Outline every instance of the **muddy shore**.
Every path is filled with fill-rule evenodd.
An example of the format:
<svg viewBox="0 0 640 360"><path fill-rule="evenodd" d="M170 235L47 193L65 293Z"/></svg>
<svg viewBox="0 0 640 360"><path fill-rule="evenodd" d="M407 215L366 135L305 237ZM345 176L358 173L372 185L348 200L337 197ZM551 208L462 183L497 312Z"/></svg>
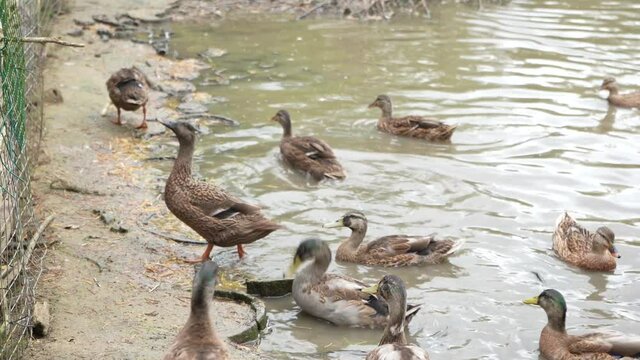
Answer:
<svg viewBox="0 0 640 360"><path fill-rule="evenodd" d="M206 130L207 126L226 126L215 119L200 120L193 112L207 97L196 92L191 82L207 64L197 59L173 61L158 55L152 46L116 36L109 19L122 19L122 14L130 14L124 19L144 25L156 22L152 17L159 13L164 22L204 14L193 7L178 8L170 1L98 1L78 0L70 4L70 12L58 18L52 33L68 36L86 44L85 48L49 48L45 75L46 87L58 89L64 99L62 103L47 105L45 117L46 132L39 166L34 177L33 186L40 216L57 215L46 235L48 252L42 277L37 289L37 300L50 302L52 322L49 335L31 342L26 359L156 359L162 356L187 318L193 268L179 259L201 253L203 246L188 246L157 235L169 233L198 240L202 240L169 214L161 195L166 179L149 165L157 152L172 154L178 148L160 149L154 141L154 136L165 136L163 127L153 120L157 118L180 119L187 117ZM143 118L140 112L122 114L126 125L119 127L110 122L115 116L115 110L104 106L109 102L104 82L114 70L135 65L144 70L154 84L148 111L149 129L142 132L134 129ZM215 326L222 336L234 335L249 321L248 307L221 300L215 310ZM222 251L222 259L229 259L228 271L222 274L219 289L240 289L240 275L233 273L234 253ZM232 358L265 358L255 347L230 344Z"/></svg>

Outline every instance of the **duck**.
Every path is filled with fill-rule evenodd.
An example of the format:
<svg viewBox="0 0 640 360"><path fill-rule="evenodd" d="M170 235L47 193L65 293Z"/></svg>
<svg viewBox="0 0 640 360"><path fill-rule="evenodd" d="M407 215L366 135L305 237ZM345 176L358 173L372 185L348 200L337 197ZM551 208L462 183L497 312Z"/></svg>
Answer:
<svg viewBox="0 0 640 360"><path fill-rule="evenodd" d="M540 352L548 360L611 360L620 358L615 356L626 356L635 357L640 356L640 337L625 336L601 333L593 333L582 335L569 335L565 328L567 306L563 295L555 289L546 289L537 296L524 300L525 304L541 306L547 314L548 321L541 333L539 341Z"/></svg>
<svg viewBox="0 0 640 360"><path fill-rule="evenodd" d="M181 330L165 355L163 360L197 360L201 359L222 360L228 359L228 352L225 344L218 336L213 326L213 322L210 316L209 310L212 305L218 269L218 265L212 261L206 261L194 277L193 282L191 300L190 314L186 323Z"/></svg>
<svg viewBox="0 0 640 360"><path fill-rule="evenodd" d="M382 360L386 359L405 360L429 360L429 356L427 352L418 346L414 345L408 343L405 334L405 316L407 309L407 294L404 282L400 277L393 275L385 275L377 284L369 288L363 289L363 292L368 293L375 297L382 297L388 305L389 311L389 320L384 330L383 335L377 347L366 355L365 360Z"/></svg>
<svg viewBox="0 0 640 360"><path fill-rule="evenodd" d="M615 236L612 230L605 226L599 227L594 234L581 226L566 212L559 216L556 222L556 227L552 237L553 245L553 249L558 256L563 260L582 269L598 271L611 271L615 270L617 264L616 259L621 257L614 245Z"/></svg>
<svg viewBox="0 0 640 360"><path fill-rule="evenodd" d="M279 110L272 118L271 120L279 123L283 129L283 135L280 144L280 150L283 160L293 168L309 174L317 181L328 179L338 180L346 177L343 167L337 159L331 147L324 141L312 136L293 136L290 116L287 110Z"/></svg>
<svg viewBox="0 0 640 360"><path fill-rule="evenodd" d="M134 66L130 68L123 68L113 73L107 81L106 86L111 100L117 110L117 125L122 125L121 118L121 109L128 111L135 111L142 107L143 113L143 122L136 128L141 129L147 129L146 114L146 106L148 102L148 97L149 85L146 76L141 70Z"/></svg>
<svg viewBox="0 0 640 360"><path fill-rule="evenodd" d="M295 274L292 286L292 295L296 303L304 312L338 326L376 328L385 327L389 321L389 307L383 299L365 293L360 290L369 287L364 282L347 276L326 272L331 262L331 252L327 243L319 239L312 238L302 241L298 246L288 273ZM405 317L405 324L409 324L414 315L419 311L420 306L408 305Z"/></svg>
<svg viewBox="0 0 640 360"><path fill-rule="evenodd" d="M606 77L603 81L601 86L601 90L609 90L608 102L613 105L620 107L633 108L640 108L640 91L624 94L619 94L619 88L615 78L611 77Z"/></svg>
<svg viewBox="0 0 640 360"><path fill-rule="evenodd" d="M384 94L378 96L367 108L373 108L377 107L382 110L382 114L378 121L377 126L378 130L395 135L417 138L432 141L449 141L457 126L447 125L435 119L412 115L398 118L392 116L392 103L390 97Z"/></svg>
<svg viewBox="0 0 640 360"><path fill-rule="evenodd" d="M195 145L197 129L188 122L159 120L159 122L174 132L179 142L179 148L177 157L165 186L165 202L171 213L205 239L208 245L200 259L184 260L188 263L194 263L207 261L214 246L227 247L236 246L240 260L246 255L242 244L248 244L265 237L281 227L262 215L260 207L244 202L217 185L193 179L192 174L192 161Z"/></svg>
<svg viewBox="0 0 640 360"><path fill-rule="evenodd" d="M446 258L459 250L465 244L464 240L435 240L434 236L388 235L363 244L367 230L368 222L366 216L360 211L349 211L336 221L324 224L324 228L346 227L351 229L351 236L340 244L336 253L336 260L367 265L379 265L391 267L401 267L405 266L435 264L442 263Z"/></svg>

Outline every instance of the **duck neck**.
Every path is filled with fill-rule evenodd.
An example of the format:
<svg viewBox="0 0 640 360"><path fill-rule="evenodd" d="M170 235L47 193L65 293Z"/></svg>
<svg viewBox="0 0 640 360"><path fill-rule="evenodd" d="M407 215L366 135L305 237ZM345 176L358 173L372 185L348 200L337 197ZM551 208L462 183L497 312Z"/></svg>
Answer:
<svg viewBox="0 0 640 360"><path fill-rule="evenodd" d="M565 327L566 315L566 310L561 313L549 313L547 314L548 318L548 322L547 326L551 327L554 330L563 333L567 332L566 331Z"/></svg>
<svg viewBox="0 0 640 360"><path fill-rule="evenodd" d="M392 117L392 106L390 103L386 103L381 107L382 113L382 118L387 119L391 119Z"/></svg>
<svg viewBox="0 0 640 360"><path fill-rule="evenodd" d="M281 124L283 128L283 137L291 137L292 135L292 129L291 122L287 120L288 121L283 121Z"/></svg>
<svg viewBox="0 0 640 360"><path fill-rule="evenodd" d="M617 85L615 84L610 84L607 89L609 90L609 96L611 97L613 95L618 95L619 91L619 89Z"/></svg>
<svg viewBox="0 0 640 360"><path fill-rule="evenodd" d="M389 302L389 321L385 329L379 345L390 344L407 344L407 342L404 331L405 323L404 324L406 309L406 298L404 299L395 299L396 302Z"/></svg>
<svg viewBox="0 0 640 360"><path fill-rule="evenodd" d="M320 280L325 273L329 266L330 262L330 255L329 258L323 257L316 257L314 261L301 270L296 277L296 280L300 279L301 283L314 283Z"/></svg>
<svg viewBox="0 0 640 360"><path fill-rule="evenodd" d="M174 163L173 169L170 176L171 177L187 178L191 176L191 172L192 160L195 148L194 143L185 140L179 139L180 144L177 157Z"/></svg>
<svg viewBox="0 0 640 360"><path fill-rule="evenodd" d="M352 230L350 237L339 246L339 248L350 253L355 253L363 241L365 237L367 229L366 223L363 227L354 229L350 229Z"/></svg>

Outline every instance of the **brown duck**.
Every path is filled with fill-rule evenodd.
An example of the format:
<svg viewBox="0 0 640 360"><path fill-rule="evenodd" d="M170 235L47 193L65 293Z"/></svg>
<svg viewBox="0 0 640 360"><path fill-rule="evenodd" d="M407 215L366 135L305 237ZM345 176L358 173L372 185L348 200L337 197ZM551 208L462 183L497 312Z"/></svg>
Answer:
<svg viewBox="0 0 640 360"><path fill-rule="evenodd" d="M142 107L143 111L143 122L136 128L147 128L146 115L146 105L148 101L148 90L149 86L145 74L135 66L130 68L123 68L114 73L108 80L106 84L110 98L117 110L117 125L121 125L121 109L128 111L135 111Z"/></svg>
<svg viewBox="0 0 640 360"><path fill-rule="evenodd" d="M619 94L619 88L614 77L606 77L601 85L601 89L608 90L609 92L608 100L610 104L620 107L634 108L640 108L640 91L624 94Z"/></svg>
<svg viewBox="0 0 640 360"><path fill-rule="evenodd" d="M393 267L434 264L442 263L446 258L460 249L465 242L461 240L435 240L433 236L388 235L363 244L367 229L367 219L363 213L352 210L336 221L324 225L325 228L344 227L350 228L352 232L350 237L339 245L335 260L370 265L379 265Z"/></svg>
<svg viewBox="0 0 640 360"><path fill-rule="evenodd" d="M613 360L625 355L623 359L629 359L640 356L640 337L623 334L592 333L581 335L568 335L565 326L567 307L566 302L561 293L553 289L547 289L537 296L524 300L525 304L541 306L547 314L548 322L541 332L539 340L540 353L548 360Z"/></svg>
<svg viewBox="0 0 640 360"><path fill-rule="evenodd" d="M556 228L552 238L554 250L562 260L586 270L605 271L613 271L616 267L616 259L620 257L614 244L615 236L612 230L607 227L599 227L595 233L590 232L579 224L565 212L564 214L560 215L556 222Z"/></svg>
<svg viewBox="0 0 640 360"><path fill-rule="evenodd" d="M209 309L213 301L218 265L211 261L206 261L194 277L191 298L191 307L190 314L186 323L175 339L169 350L164 356L163 360L221 360L228 359L227 349L223 341L219 339L213 327L209 313Z"/></svg>
<svg viewBox="0 0 640 360"><path fill-rule="evenodd" d="M175 133L179 141L179 151L172 170L165 187L165 202L170 211L179 219L208 241L208 246L200 259L186 261L189 262L200 262L208 260L212 249L214 245L225 247L237 246L237 252L241 259L245 253L241 245L251 243L266 236L281 227L262 216L259 207L244 202L215 185L193 179L191 173L192 158L194 151L197 130L191 124L184 122L177 122L159 121Z"/></svg>
<svg viewBox="0 0 640 360"><path fill-rule="evenodd" d="M424 139L431 141L446 141L450 139L456 127L448 125L433 119L412 115L398 118L392 117L392 106L391 99L386 95L379 95L374 102L369 105L369 108L379 107L383 112L377 123L377 128L381 131L396 135Z"/></svg>
<svg viewBox="0 0 640 360"><path fill-rule="evenodd" d="M337 160L330 146L322 140L311 136L292 136L291 122L289 113L285 110L279 110L271 120L280 123L284 131L280 146L280 150L284 161L292 167L310 174L315 180L319 181L326 178L333 179L344 179L346 175L341 164Z"/></svg>

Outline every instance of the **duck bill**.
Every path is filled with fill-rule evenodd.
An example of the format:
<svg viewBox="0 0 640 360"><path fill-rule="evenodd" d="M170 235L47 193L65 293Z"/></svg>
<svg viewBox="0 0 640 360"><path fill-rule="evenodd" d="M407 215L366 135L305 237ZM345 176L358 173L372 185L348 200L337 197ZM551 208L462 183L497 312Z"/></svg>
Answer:
<svg viewBox="0 0 640 360"><path fill-rule="evenodd" d="M621 256L616 247L612 245L609 249L609 250L611 254L614 258L621 258Z"/></svg>
<svg viewBox="0 0 640 360"><path fill-rule="evenodd" d="M289 277L293 277L299 268L302 262L300 258L297 256L296 256L293 261L291 265L289 267L286 274Z"/></svg>
<svg viewBox="0 0 640 360"><path fill-rule="evenodd" d="M378 286L377 284L373 285L373 286L361 289L361 291L368 294L375 295L378 291Z"/></svg>
<svg viewBox="0 0 640 360"><path fill-rule="evenodd" d="M538 296L536 296L531 298L523 300L523 303L533 305L538 305Z"/></svg>
<svg viewBox="0 0 640 360"><path fill-rule="evenodd" d="M372 108L377 107L377 101L376 101L372 102L372 103L368 105L368 108Z"/></svg>
<svg viewBox="0 0 640 360"><path fill-rule="evenodd" d="M174 121L162 120L158 120L159 123L172 130L174 130L177 123Z"/></svg>
<svg viewBox="0 0 640 360"><path fill-rule="evenodd" d="M323 225L323 228L334 228L343 227L344 225L343 220L342 218L334 222L330 222Z"/></svg>

